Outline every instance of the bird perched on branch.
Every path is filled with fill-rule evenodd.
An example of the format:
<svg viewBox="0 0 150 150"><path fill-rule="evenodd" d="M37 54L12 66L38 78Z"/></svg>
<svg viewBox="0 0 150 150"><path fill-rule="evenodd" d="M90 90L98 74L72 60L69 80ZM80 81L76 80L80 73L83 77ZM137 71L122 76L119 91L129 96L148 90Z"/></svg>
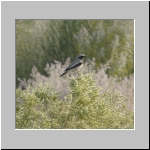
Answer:
<svg viewBox="0 0 150 150"><path fill-rule="evenodd" d="M82 67L83 65L83 58L86 56L83 54L79 54L81 55L78 55L72 63L65 69L64 73L60 75L60 77L66 74L66 73L75 72L77 73Z"/></svg>

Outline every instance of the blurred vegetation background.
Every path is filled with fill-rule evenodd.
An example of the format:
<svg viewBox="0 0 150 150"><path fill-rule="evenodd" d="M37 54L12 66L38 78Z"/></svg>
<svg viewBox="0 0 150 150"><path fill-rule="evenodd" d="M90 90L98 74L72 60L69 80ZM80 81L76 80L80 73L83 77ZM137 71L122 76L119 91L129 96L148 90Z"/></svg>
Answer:
<svg viewBox="0 0 150 150"><path fill-rule="evenodd" d="M53 129L86 129L134 129L134 20L16 20L16 128L27 129L38 129L42 128ZM81 53L87 55L87 57L84 61L84 67L79 77L69 78L67 76L59 77L74 58Z"/></svg>
<svg viewBox="0 0 150 150"><path fill-rule="evenodd" d="M134 74L134 20L16 20L16 88L18 87L20 82L18 78L27 80L31 78L30 74L34 66L36 66L40 74L48 77L49 76L46 70L44 69L47 64L55 63L56 60L64 64L67 58L70 57L71 60L79 54L83 53L88 56L86 61L91 60L95 57L95 63L94 70L98 71L101 67L103 65L109 62L109 67L104 71L108 76L115 77L122 79L129 76Z"/></svg>

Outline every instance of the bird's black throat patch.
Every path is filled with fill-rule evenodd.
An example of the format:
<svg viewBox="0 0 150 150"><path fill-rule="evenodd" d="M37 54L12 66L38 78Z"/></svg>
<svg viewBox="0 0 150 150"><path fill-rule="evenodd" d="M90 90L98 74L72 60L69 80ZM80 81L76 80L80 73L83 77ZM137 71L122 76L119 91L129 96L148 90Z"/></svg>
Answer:
<svg viewBox="0 0 150 150"><path fill-rule="evenodd" d="M79 56L79 58L81 61L84 57L85 56Z"/></svg>

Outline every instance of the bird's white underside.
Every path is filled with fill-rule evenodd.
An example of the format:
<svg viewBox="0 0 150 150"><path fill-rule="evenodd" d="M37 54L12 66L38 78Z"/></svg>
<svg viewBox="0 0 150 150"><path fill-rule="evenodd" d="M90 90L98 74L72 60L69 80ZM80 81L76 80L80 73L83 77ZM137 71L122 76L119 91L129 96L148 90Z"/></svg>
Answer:
<svg viewBox="0 0 150 150"><path fill-rule="evenodd" d="M81 64L81 65L75 68L68 70L67 73L76 72L80 70L82 68L83 64Z"/></svg>

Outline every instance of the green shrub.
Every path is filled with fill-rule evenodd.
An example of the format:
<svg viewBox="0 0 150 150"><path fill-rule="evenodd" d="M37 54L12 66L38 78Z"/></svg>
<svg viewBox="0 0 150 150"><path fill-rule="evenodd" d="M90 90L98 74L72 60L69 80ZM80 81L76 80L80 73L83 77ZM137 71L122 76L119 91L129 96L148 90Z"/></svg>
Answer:
<svg viewBox="0 0 150 150"><path fill-rule="evenodd" d="M102 93L100 87L98 87L93 79L93 74L88 74L84 75L80 74L79 76L74 78L70 77L68 78L70 87L70 94L66 96L63 100L58 100L58 96L59 94L54 91L48 83L44 85L40 84L37 88L33 88L29 86L26 90L16 89L16 128L27 129L39 128L56 129L134 129L134 116L133 112L126 109L125 100L127 98L120 93L116 91L111 91L107 90L106 92Z"/></svg>
<svg viewBox="0 0 150 150"><path fill-rule="evenodd" d="M16 128L24 129L45 128L50 128L51 126L50 119L48 115L49 107L48 109L47 104L51 103L51 102L56 100L57 94L55 93L53 93L52 89L49 88L48 84L45 84L45 86L42 86L41 84L35 89L33 89L33 88L29 86L28 89L24 90L18 89L16 91Z"/></svg>
<svg viewBox="0 0 150 150"><path fill-rule="evenodd" d="M96 86L95 82L93 79L91 74L86 74L88 75L82 76L82 75L76 79L72 78L69 79L70 83L71 93L68 97L69 101L71 101L71 107L68 115L69 121L67 128L77 128L98 129L109 129L128 128L134 128L133 125L133 114L132 112L128 112L126 108L125 101L126 97L117 92L113 91L107 91L104 93L100 93L100 88Z"/></svg>

